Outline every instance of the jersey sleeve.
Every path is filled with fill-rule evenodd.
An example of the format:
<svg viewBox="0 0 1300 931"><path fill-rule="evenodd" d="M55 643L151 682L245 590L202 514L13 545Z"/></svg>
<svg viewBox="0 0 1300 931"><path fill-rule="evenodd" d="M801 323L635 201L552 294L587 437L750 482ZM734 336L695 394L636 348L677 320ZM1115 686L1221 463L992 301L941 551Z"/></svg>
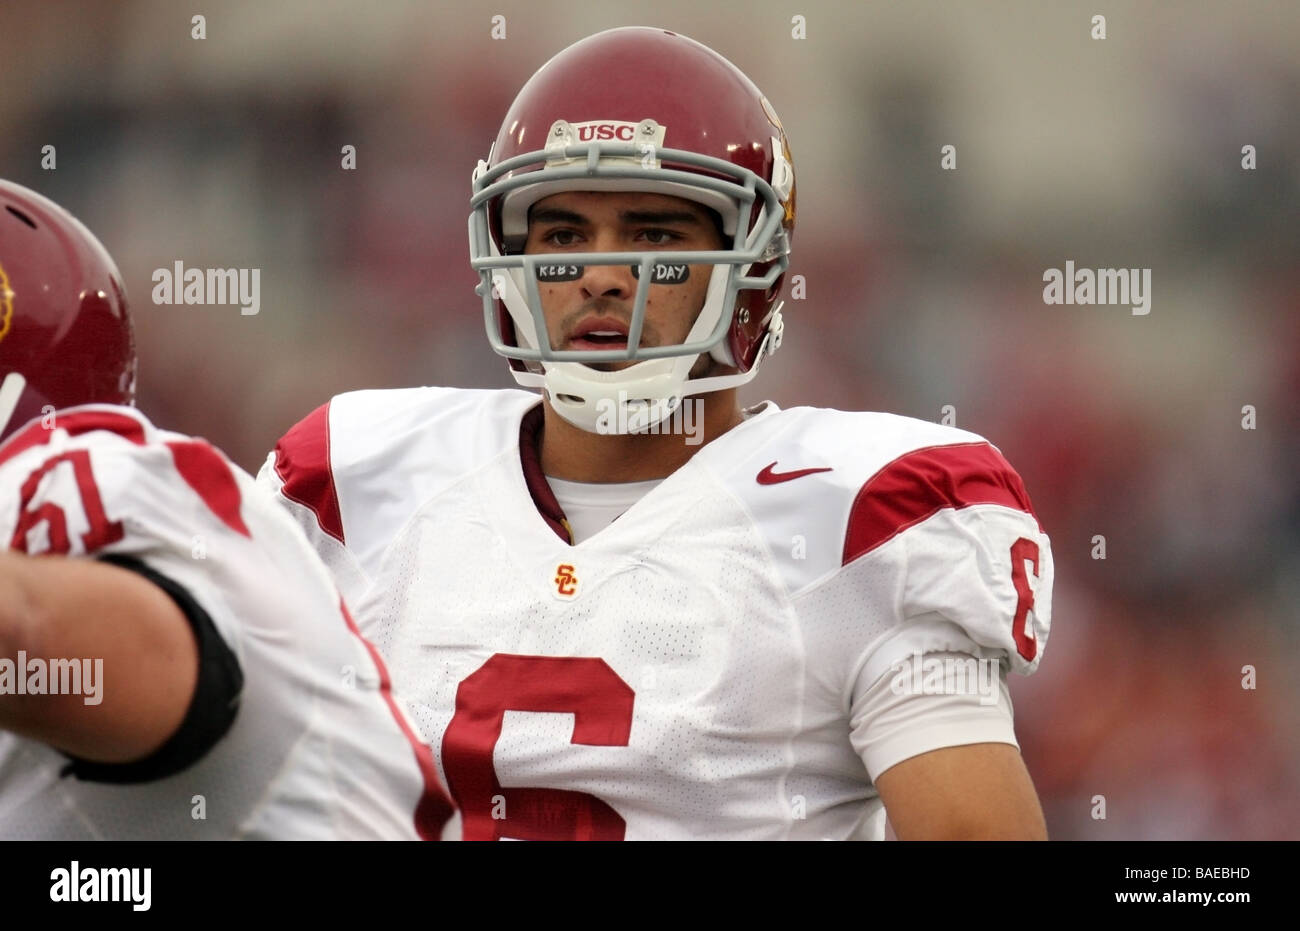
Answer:
<svg viewBox="0 0 1300 931"><path fill-rule="evenodd" d="M897 668L856 693L850 711L852 745L864 763L871 781L897 763L935 749L981 743L1006 743L1018 747L1014 732L1013 710L1004 667L998 664L980 669L977 659L968 654L946 652L906 658ZM943 684L939 689L928 689L923 686L927 675ZM962 671L961 688L953 672Z"/></svg>
<svg viewBox="0 0 1300 931"><path fill-rule="evenodd" d="M885 611L884 628L860 653L859 685L869 685L905 659L932 652L954 651L998 660L1014 672L1028 675L1037 669L1049 635L1053 573L1050 541L1037 520L1023 482L1001 454L986 442L927 447L904 454L882 468L865 483L853 502L845 538L843 572L850 587L867 586L890 593L886 604L874 604L874 610Z"/></svg>
<svg viewBox="0 0 1300 931"><path fill-rule="evenodd" d="M811 694L848 714L853 746L873 777L903 759L939 748L979 742L1015 742L1008 708L981 695L980 686L1009 673L1033 674L1042 658L1050 629L1053 570L1050 542L1037 520L1023 482L999 451L976 435L952 433L953 442L925 445L908 442L844 493L847 505L834 516L809 515L839 542L836 562L793 596L806 633ZM921 425L921 437L946 437L937 427Z"/></svg>
<svg viewBox="0 0 1300 931"><path fill-rule="evenodd" d="M838 633L828 640L843 657L826 659L840 665L854 748L872 779L900 761L933 750L982 742L1016 743L1006 673L1033 674L1043 657L1052 618L1052 550L1021 479L996 448L968 433L972 440L905 451L876 471L855 494L845 530L841 569L801 599L804 611L834 623Z"/></svg>
<svg viewBox="0 0 1300 931"><path fill-rule="evenodd" d="M334 581L348 602L357 601L368 586L366 574L347 544L338 490L335 480L331 439L331 415L333 402L328 402L313 411L292 427L279 441L264 463L257 476L258 483L303 531L308 541L329 570Z"/></svg>
<svg viewBox="0 0 1300 931"><path fill-rule="evenodd" d="M210 836L320 839L436 836L450 810L438 784L431 754L408 723L378 653L359 635L335 586L292 520L249 477L204 441L158 430L130 409L82 409L58 414L55 428L30 427L0 448L0 533L11 548L29 553L98 558L141 569L180 604L192 602L211 623L243 672L240 708L231 727L203 757L170 776L151 782L150 793L109 797L116 786L82 782L59 790L73 795L103 836L135 837L153 830L166 837ZM213 806L206 822L189 818L189 799L202 793ZM151 821L136 814L147 807L164 812Z"/></svg>
<svg viewBox="0 0 1300 931"><path fill-rule="evenodd" d="M126 409L83 408L59 416L54 430L34 423L0 450L0 534L12 549L32 555L123 557L141 562L188 593L214 623L222 639L238 652L240 629L221 582L257 573L259 560L241 509L241 489L226 458L204 441L165 433Z"/></svg>

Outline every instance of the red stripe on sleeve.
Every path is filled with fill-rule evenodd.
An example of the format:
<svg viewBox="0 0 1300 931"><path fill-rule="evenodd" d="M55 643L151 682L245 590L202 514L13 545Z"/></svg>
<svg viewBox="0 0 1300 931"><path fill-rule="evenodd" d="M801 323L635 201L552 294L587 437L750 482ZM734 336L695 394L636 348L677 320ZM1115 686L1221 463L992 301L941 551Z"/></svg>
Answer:
<svg viewBox="0 0 1300 931"><path fill-rule="evenodd" d="M322 531L341 543L345 543L340 507L332 471L330 452L329 421L330 402L305 417L282 437L275 449L275 469L283 484L282 491L285 497L308 508L313 512Z"/></svg>
<svg viewBox="0 0 1300 931"><path fill-rule="evenodd" d="M233 530L251 539L251 534L241 517L241 496L236 480L221 455L206 442L198 440L183 442L168 442L178 472L199 495L211 511L224 523Z"/></svg>
<svg viewBox="0 0 1300 931"><path fill-rule="evenodd" d="M1022 480L1001 455L988 443L978 442L929 447L907 453L884 466L864 484L854 501L849 517L842 562L847 564L945 508L959 509L980 504L996 504L1025 512L1037 519Z"/></svg>

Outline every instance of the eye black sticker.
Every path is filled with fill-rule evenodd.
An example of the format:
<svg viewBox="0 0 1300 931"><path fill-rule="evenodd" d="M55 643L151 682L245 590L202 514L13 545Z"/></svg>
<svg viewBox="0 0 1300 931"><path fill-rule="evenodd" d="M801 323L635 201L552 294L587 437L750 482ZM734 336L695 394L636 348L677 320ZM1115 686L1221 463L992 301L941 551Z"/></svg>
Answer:
<svg viewBox="0 0 1300 931"><path fill-rule="evenodd" d="M655 263L652 267L652 273L651 282L655 284L673 284L685 282L689 277L689 264L675 264ZM633 276L639 280L639 266L633 264L632 269Z"/></svg>
<svg viewBox="0 0 1300 931"><path fill-rule="evenodd" d="M577 280L583 273L583 266L571 265L540 264L536 266L536 280L547 282L560 282Z"/></svg>

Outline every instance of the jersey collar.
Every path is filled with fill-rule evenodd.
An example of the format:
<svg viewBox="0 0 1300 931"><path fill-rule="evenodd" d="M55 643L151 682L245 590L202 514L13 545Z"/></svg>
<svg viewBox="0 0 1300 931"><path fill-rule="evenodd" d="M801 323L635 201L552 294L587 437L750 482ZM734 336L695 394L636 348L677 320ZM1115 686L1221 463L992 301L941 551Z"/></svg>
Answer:
<svg viewBox="0 0 1300 931"><path fill-rule="evenodd" d="M519 444L522 470L529 493L537 510L550 528L567 544L572 546L574 542L570 525L549 484L541 467L539 438L544 422L543 405L539 403L527 411L521 420Z"/></svg>
<svg viewBox="0 0 1300 931"><path fill-rule="evenodd" d="M567 518L546 478L541 465L539 437L544 423L543 405L539 403L528 410L521 419L519 445L522 470L529 493L538 512L556 535L569 546L574 546L572 530ZM745 410L745 422L732 429L731 434L743 428L746 424L781 411L778 406L770 401L766 401Z"/></svg>

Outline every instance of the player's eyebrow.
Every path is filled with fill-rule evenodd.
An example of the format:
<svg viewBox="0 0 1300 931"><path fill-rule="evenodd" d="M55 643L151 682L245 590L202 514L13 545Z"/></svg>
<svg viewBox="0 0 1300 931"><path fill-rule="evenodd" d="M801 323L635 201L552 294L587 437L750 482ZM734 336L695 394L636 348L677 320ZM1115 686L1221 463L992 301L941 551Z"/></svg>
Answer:
<svg viewBox="0 0 1300 931"><path fill-rule="evenodd" d="M626 224L673 224L702 225L702 221L697 214L687 211L643 211L626 211L620 212L620 220Z"/></svg>
<svg viewBox="0 0 1300 931"><path fill-rule="evenodd" d="M529 219L531 223L561 223L580 226L590 225L590 221L582 215L572 211L553 207L529 210Z"/></svg>
<svg viewBox="0 0 1300 931"><path fill-rule="evenodd" d="M677 224L698 226L703 224L698 215L688 211L666 210L629 210L620 212L619 218L622 223L629 225L658 224L669 225ZM588 226L591 222L588 218L574 211L555 207L546 207L530 211L530 221L534 223L560 223L578 226Z"/></svg>

